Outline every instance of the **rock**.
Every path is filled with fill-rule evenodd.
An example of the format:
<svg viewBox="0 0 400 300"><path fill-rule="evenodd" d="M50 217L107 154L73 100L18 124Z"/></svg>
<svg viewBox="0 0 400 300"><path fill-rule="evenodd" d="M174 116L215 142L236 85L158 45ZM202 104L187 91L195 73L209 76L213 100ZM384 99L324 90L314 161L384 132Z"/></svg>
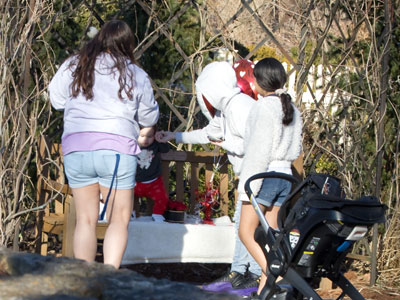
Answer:
<svg viewBox="0 0 400 300"><path fill-rule="evenodd" d="M242 299L238 296L226 294L212 294L204 291L192 284L175 282L164 279L157 279L144 276L134 271L126 269L116 270L112 267L96 262L90 263L72 258L43 256L31 253L13 252L4 248L0 248L0 299L7 299L20 300L44 299L48 300L97 299L112 300L110 299L173 300L198 300L209 299L213 300Z"/></svg>

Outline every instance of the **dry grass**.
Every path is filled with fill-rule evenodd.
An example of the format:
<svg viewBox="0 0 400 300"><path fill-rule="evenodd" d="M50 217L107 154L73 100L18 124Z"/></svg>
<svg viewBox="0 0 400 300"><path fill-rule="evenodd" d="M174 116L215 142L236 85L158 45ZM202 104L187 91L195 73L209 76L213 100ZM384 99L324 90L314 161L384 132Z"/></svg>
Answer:
<svg viewBox="0 0 400 300"><path fill-rule="evenodd" d="M399 209L393 210L393 214L388 221L388 226L386 231L382 238L382 245L378 263L379 277L379 281L382 285L387 286L391 286L400 287L400 213Z"/></svg>

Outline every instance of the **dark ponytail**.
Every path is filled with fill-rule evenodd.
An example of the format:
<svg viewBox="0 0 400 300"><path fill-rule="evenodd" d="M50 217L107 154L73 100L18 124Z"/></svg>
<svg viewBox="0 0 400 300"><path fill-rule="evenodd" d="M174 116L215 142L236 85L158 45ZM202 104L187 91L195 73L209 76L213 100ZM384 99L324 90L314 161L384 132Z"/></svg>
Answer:
<svg viewBox="0 0 400 300"><path fill-rule="evenodd" d="M291 97L283 88L285 84L287 79L287 75L282 65L279 61L274 58L264 58L257 63L254 68L253 73L258 85L266 92L274 92L280 97L282 106L283 116L282 122L284 125L288 125L292 122L294 114L294 110L293 106L291 102Z"/></svg>
<svg viewBox="0 0 400 300"><path fill-rule="evenodd" d="M288 125L292 122L294 113L294 109L292 104L291 101L291 96L287 93L282 93L280 96L282 106L283 114L283 118L282 122L284 125Z"/></svg>

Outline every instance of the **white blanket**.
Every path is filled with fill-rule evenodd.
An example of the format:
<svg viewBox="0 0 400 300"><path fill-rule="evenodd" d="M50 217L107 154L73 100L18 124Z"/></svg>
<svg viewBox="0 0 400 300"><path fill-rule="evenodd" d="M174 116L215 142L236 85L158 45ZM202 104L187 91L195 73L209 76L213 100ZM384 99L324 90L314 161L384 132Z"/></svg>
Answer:
<svg viewBox="0 0 400 300"><path fill-rule="evenodd" d="M234 224L230 222L229 217L220 217L213 222L218 225L194 224L177 224L164 222L160 223L149 221L143 222L141 217L129 223L129 235L127 247L121 264L126 265L140 263L158 263L181 262L216 263L231 263L234 250Z"/></svg>

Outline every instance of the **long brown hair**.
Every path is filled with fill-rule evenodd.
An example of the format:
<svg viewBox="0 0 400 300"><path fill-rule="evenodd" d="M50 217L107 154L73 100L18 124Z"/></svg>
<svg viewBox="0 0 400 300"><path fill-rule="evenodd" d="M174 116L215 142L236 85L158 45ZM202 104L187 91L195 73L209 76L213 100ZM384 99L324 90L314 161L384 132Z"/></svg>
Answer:
<svg viewBox="0 0 400 300"><path fill-rule="evenodd" d="M118 81L120 86L118 93L118 97L122 100L122 92L123 90L130 99L133 95L132 91L134 87L134 74L128 67L129 61L135 63L133 52L134 50L134 37L130 28L125 22L117 20L112 20L104 25L94 38L85 45L71 62L70 67L76 67L72 74L73 78L71 86L73 97L77 97L81 91L88 101L93 98L93 92L95 65L97 57L102 53L106 52L111 55L115 63L111 69L119 71L119 77Z"/></svg>

